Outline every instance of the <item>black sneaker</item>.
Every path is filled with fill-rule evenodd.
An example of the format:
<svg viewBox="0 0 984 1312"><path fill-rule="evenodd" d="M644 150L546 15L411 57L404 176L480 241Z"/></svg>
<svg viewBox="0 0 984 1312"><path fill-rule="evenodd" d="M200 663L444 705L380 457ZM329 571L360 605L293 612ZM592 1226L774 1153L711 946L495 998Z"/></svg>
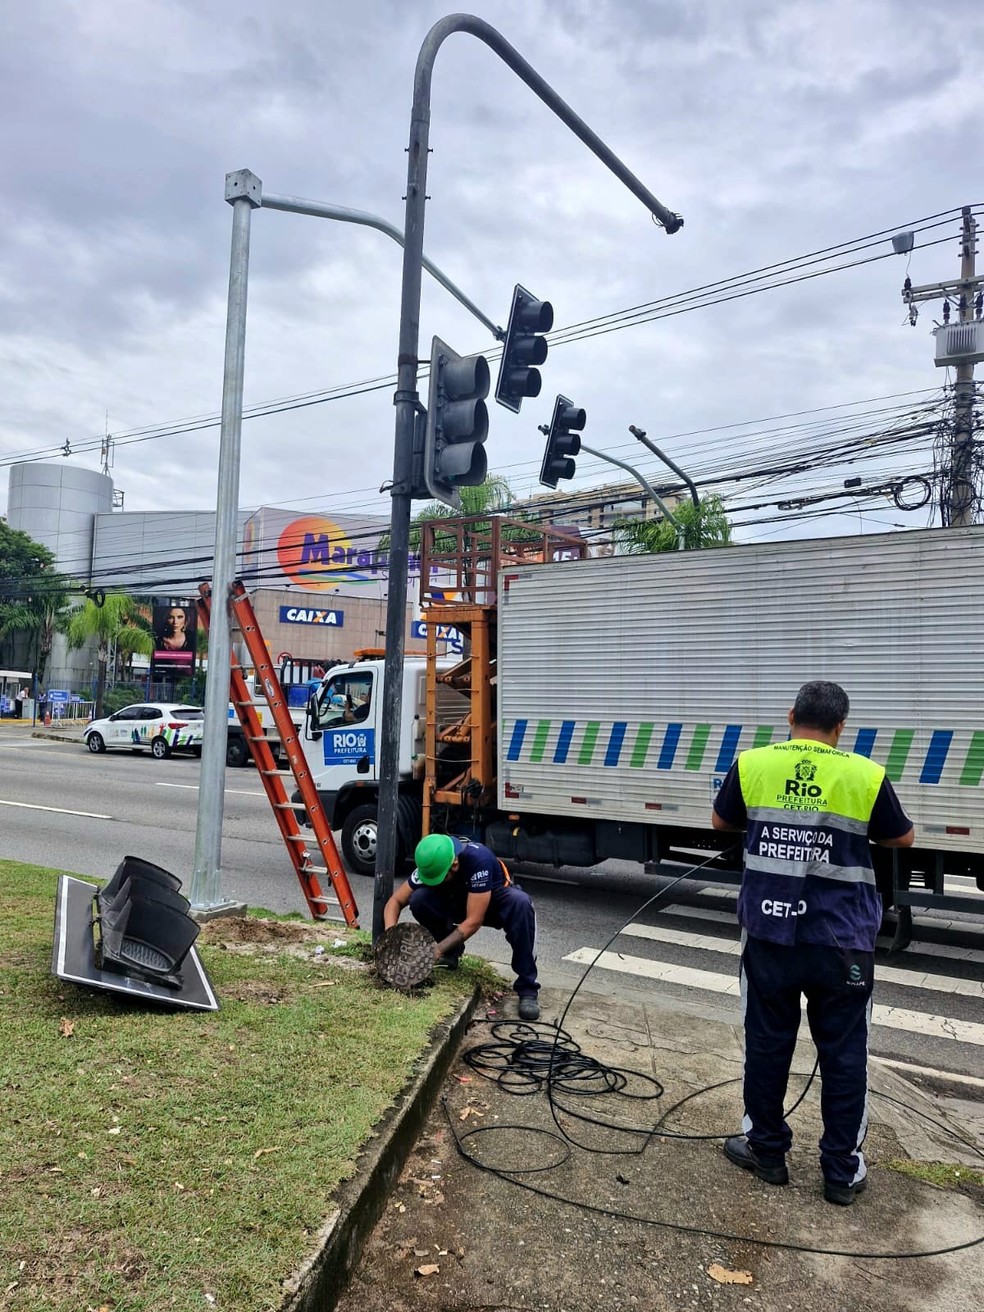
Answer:
<svg viewBox="0 0 984 1312"><path fill-rule="evenodd" d="M788 1184L789 1176L784 1157L759 1158L749 1144L744 1135L730 1137L725 1141L723 1149L725 1156L733 1163L746 1170L750 1171L758 1178L769 1184L780 1186Z"/></svg>
<svg viewBox="0 0 984 1312"><path fill-rule="evenodd" d="M440 956L435 962L435 969L445 969L451 971L457 970L460 962L460 954L446 953Z"/></svg>
<svg viewBox="0 0 984 1312"><path fill-rule="evenodd" d="M867 1183L867 1175L852 1184L847 1184L825 1181L824 1186L824 1197L826 1201L839 1206L848 1206L852 1205L856 1196L865 1190Z"/></svg>
<svg viewBox="0 0 984 1312"><path fill-rule="evenodd" d="M524 995L519 998L518 1011L519 1018L526 1021L537 1021L540 1017L540 1010L537 999L535 995Z"/></svg>

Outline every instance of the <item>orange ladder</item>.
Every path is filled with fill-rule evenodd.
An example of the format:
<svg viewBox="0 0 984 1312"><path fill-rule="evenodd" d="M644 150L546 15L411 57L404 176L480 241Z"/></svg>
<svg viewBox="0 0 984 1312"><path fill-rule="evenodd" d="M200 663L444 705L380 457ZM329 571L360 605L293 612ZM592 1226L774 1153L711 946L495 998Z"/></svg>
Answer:
<svg viewBox="0 0 984 1312"><path fill-rule="evenodd" d="M282 750L286 754L290 770L279 770L250 696L243 670L235 655L231 653L231 686L232 700L313 919L339 919L328 911L337 907L348 926L358 927L357 907L294 724L282 688L272 664L246 589L239 580L232 584L230 602L279 735ZM297 805L289 800L282 780L293 775L310 822L323 863L317 865L297 817ZM211 585L202 583L198 610L207 628L211 605ZM318 875L328 875L334 895L330 897L323 892Z"/></svg>

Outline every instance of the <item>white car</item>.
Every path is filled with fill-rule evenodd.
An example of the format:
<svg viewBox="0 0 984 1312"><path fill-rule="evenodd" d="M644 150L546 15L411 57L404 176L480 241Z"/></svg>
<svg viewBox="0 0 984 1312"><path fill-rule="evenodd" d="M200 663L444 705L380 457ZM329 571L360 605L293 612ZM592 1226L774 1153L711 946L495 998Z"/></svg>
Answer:
<svg viewBox="0 0 984 1312"><path fill-rule="evenodd" d="M95 754L111 748L138 750L148 747L155 758L164 759L174 750L186 750L201 755L204 712L202 708L177 704L143 703L125 707L106 718L90 722L84 730L83 739L89 751Z"/></svg>

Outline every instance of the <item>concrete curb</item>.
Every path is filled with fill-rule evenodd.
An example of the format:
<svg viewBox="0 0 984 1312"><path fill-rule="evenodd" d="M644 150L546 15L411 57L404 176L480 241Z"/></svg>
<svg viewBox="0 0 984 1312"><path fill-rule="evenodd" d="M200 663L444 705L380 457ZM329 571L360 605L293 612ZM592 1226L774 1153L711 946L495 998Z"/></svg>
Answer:
<svg viewBox="0 0 984 1312"><path fill-rule="evenodd" d="M84 726L75 731L71 730L61 731L45 729L35 729L30 733L32 738L42 739L77 744L81 745L83 741L82 734Z"/></svg>
<svg viewBox="0 0 984 1312"><path fill-rule="evenodd" d="M356 1176L342 1185L335 1196L335 1209L318 1236L319 1248L285 1283L280 1312L331 1312L345 1288L365 1244L384 1209L398 1177L429 1116L480 998L477 989L450 1019L438 1027L422 1065L363 1154Z"/></svg>

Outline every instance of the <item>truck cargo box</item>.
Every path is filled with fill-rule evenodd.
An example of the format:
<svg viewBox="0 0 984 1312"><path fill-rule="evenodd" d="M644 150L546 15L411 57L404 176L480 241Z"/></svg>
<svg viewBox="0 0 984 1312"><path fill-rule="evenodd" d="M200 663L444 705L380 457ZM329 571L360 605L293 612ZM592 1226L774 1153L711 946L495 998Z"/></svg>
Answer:
<svg viewBox="0 0 984 1312"><path fill-rule="evenodd" d="M498 804L502 810L579 819L706 827L715 792L739 750L788 737L786 715L801 682L821 678L842 683L851 698L851 711L841 746L883 763L916 827L918 845L951 852L984 853L984 527L817 540L509 567L500 581L498 672L499 720Z"/></svg>

